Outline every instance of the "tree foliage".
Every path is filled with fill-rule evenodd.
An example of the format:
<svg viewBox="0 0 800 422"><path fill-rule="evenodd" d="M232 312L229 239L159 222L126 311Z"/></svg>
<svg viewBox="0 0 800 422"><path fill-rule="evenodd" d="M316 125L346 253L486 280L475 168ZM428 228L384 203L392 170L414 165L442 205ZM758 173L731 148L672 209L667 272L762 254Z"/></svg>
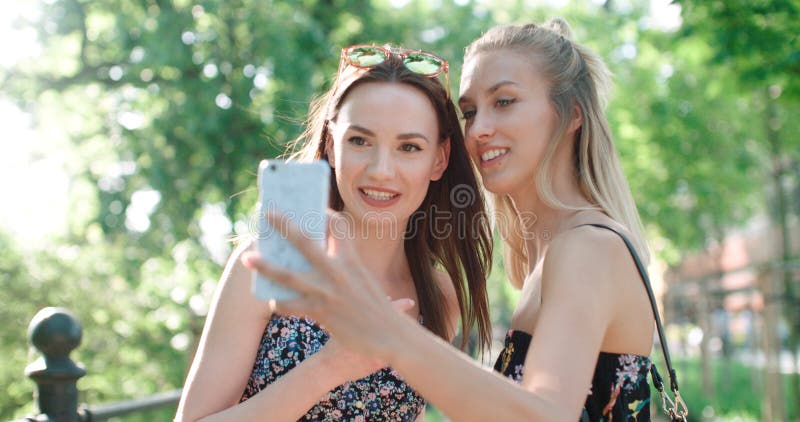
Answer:
<svg viewBox="0 0 800 422"><path fill-rule="evenodd" d="M259 160L282 153L284 143L298 135L310 100L328 86L336 71L341 47L360 42L393 43L432 51L450 60L452 92L456 93L463 47L489 26L500 23L543 21L557 13L568 18L578 39L602 54L615 74L616 86L608 114L628 178L657 253L670 262L720 236L764 208L760 196L769 174L770 155L759 114L766 111L765 88L780 87L779 123L785 133L795 133L799 84L797 4L793 2L682 1L684 25L678 33L657 29L645 4L618 2L570 4L557 12L522 1L410 2L399 8L386 1L348 0L257 1L249 0L143 0L132 2L101 0L43 0L41 17L27 24L37 29L43 53L0 72L1 94L35 115L40 124L55 124L72 142L67 168L72 181L69 232L55 236L52 249L32 251L7 236L0 236L1 315L9 328L0 331L6 363L0 367L0 385L7 385L7 400L0 401L0 418L10 418L28 403L32 385L21 376L29 356L25 349L24 327L39 307L54 305L72 308L84 324L85 339L75 358L87 364L89 375L79 383L86 402L97 403L181 386L188 357L220 270L220 240L205 240L207 218L218 212L223 222L243 233L255 200L255 170ZM502 281L502 268L496 259L491 292L495 323L507 324L513 295ZM786 138L786 155L796 157L797 138Z"/></svg>

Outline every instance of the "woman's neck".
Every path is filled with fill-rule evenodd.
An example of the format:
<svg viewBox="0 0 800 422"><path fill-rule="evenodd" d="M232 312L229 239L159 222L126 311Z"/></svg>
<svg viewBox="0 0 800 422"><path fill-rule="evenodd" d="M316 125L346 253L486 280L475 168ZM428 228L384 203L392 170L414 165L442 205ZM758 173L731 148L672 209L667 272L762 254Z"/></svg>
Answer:
<svg viewBox="0 0 800 422"><path fill-rule="evenodd" d="M528 254L528 268L533 270L539 262L543 259L551 240L561 232L570 228L568 223L578 211L551 207L542 199L535 186L510 195L515 208L520 219L520 225ZM591 202L581 193L577 180L569 167L563 165L561 169L555 168L552 180L552 192L555 197L564 204L571 207L592 207Z"/></svg>
<svg viewBox="0 0 800 422"><path fill-rule="evenodd" d="M409 268L404 246L405 224L399 225L391 224L392 227L380 226L376 223L366 223L356 222L348 235L353 237L353 245L360 260L371 273L382 283L387 285L403 280L411 280L411 273Z"/></svg>

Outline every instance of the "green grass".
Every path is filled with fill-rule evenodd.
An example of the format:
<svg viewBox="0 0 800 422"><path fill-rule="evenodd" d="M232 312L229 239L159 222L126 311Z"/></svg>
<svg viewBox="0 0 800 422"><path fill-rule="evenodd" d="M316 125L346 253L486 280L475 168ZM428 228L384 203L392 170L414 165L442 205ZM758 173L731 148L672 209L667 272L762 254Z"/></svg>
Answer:
<svg viewBox="0 0 800 422"><path fill-rule="evenodd" d="M690 421L712 420L717 421L762 421L763 387L763 370L748 367L736 361L716 359L711 362L712 388L709 394L703 391L700 359L676 359L674 363L678 376L681 394L690 410ZM790 421L800 420L797 403L790 400L790 376L784 375L784 399L786 415ZM666 378L666 366L661 362L657 362L660 371ZM657 395L654 389L653 400L657 400Z"/></svg>
<svg viewBox="0 0 800 422"><path fill-rule="evenodd" d="M713 386L713 393L708 395L703 392L700 361L696 359L679 359L674 361L680 384L680 391L690 411L689 421L742 422L755 422L762 421L763 388L760 384L763 376L763 370L753 369L737 362L717 360L712 362ZM790 376L784 376L784 392L788 421L800 421L798 404L789 399L790 389ZM426 414L425 422L443 422L448 420L436 409L429 404ZM650 411L655 420L666 420L660 407L653 406ZM655 405L660 406L660 400L657 393L653 388L652 399ZM661 362L656 362L662 375L666 377L666 366Z"/></svg>

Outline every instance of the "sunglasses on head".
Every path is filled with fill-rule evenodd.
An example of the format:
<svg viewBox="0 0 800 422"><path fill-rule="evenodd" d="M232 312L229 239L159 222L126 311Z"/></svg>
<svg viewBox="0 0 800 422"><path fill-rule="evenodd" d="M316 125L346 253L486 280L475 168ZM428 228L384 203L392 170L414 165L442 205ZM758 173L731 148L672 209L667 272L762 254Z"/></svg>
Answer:
<svg viewBox="0 0 800 422"><path fill-rule="evenodd" d="M396 49L366 44L357 44L342 49L339 69L337 75L337 84L342 71L347 64L360 69L368 69L379 65L389 60L392 55L400 58L406 68L414 73L424 76L434 78L444 72L446 81L445 86L448 100L450 99L449 68L448 62L437 55L419 50Z"/></svg>

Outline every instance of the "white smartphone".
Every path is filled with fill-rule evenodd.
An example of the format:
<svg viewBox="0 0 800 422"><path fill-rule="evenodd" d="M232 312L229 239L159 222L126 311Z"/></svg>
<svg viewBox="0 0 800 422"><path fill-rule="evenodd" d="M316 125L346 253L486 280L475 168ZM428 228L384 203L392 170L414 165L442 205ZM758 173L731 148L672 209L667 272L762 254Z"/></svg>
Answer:
<svg viewBox="0 0 800 422"><path fill-rule="evenodd" d="M330 168L327 161L301 162L278 160L262 160L259 166L258 179L259 194L257 246L260 254L264 260L275 265L295 271L306 272L311 270L311 266L302 254L286 239L282 236L279 228L272 227L266 220L265 213L269 211L278 211L298 225L308 236L324 245L326 233L328 200L330 185ZM298 297L296 292L270 280L254 271L253 292L258 299L265 300L274 299L281 301Z"/></svg>

